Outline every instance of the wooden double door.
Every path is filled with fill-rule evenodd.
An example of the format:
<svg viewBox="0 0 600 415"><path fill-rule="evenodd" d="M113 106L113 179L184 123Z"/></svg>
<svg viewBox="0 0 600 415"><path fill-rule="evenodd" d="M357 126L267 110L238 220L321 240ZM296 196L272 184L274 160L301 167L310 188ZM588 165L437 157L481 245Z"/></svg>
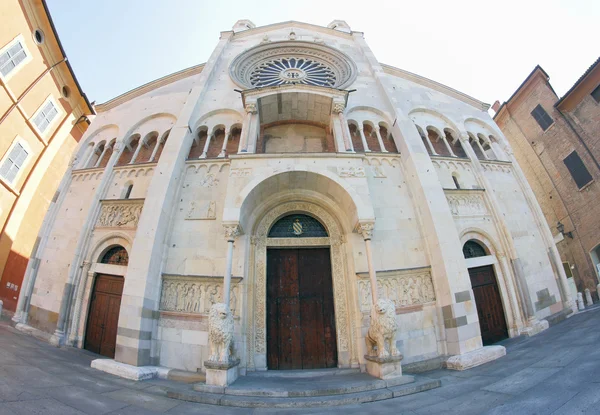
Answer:
<svg viewBox="0 0 600 415"><path fill-rule="evenodd" d="M337 349L330 253L329 247L316 249L268 249L267 254L267 362L269 370L330 368L337 367Z"/></svg>
<svg viewBox="0 0 600 415"><path fill-rule="evenodd" d="M88 317L84 347L88 350L108 357L113 358L115 354L116 341L120 306L123 287L123 278L117 276L98 274L95 280L91 298L91 302Z"/></svg>
<svg viewBox="0 0 600 415"><path fill-rule="evenodd" d="M498 287L497 281L492 265L470 268L469 273L476 303L482 338L484 345L492 344L504 339L508 338L508 331L500 293Z"/></svg>

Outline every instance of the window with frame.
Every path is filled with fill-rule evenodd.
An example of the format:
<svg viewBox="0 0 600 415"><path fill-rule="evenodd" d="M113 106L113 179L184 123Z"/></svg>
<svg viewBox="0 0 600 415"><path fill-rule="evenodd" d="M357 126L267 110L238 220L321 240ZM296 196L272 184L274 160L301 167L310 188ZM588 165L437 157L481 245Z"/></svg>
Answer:
<svg viewBox="0 0 600 415"><path fill-rule="evenodd" d="M600 85L599 85L592 91L591 95L597 103L600 103Z"/></svg>
<svg viewBox="0 0 600 415"><path fill-rule="evenodd" d="M566 157L563 161L577 185L580 190L582 188L593 180L591 175L583 162L576 151L574 151Z"/></svg>
<svg viewBox="0 0 600 415"><path fill-rule="evenodd" d="M543 130L546 131L554 122L552 118L551 118L540 104L538 104L531 113L531 114Z"/></svg>
<svg viewBox="0 0 600 415"><path fill-rule="evenodd" d="M19 142L17 142L10 151L8 155L0 167L0 175L3 179L9 183L13 183L19 171L24 165L29 153L23 145Z"/></svg>
<svg viewBox="0 0 600 415"><path fill-rule="evenodd" d="M27 54L23 45L22 41L17 41L0 55L0 72L2 76L6 76L10 73L22 63L27 58Z"/></svg>
<svg viewBox="0 0 600 415"><path fill-rule="evenodd" d="M33 121L37 128L40 132L44 132L58 114L58 110L52 101L50 99L43 107L35 117Z"/></svg>

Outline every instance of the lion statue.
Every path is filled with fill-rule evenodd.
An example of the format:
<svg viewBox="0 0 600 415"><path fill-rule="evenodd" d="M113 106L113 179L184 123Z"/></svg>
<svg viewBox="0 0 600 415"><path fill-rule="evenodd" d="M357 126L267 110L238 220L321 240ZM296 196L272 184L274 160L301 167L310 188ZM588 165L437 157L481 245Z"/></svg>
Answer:
<svg viewBox="0 0 600 415"><path fill-rule="evenodd" d="M390 356L398 356L400 354L396 347L395 340L397 328L395 309L395 304L390 299L379 299L376 305L371 308L371 317L370 326L366 337L367 355L382 358ZM374 351L376 346L377 352Z"/></svg>
<svg viewBox="0 0 600 415"><path fill-rule="evenodd" d="M234 328L233 317L230 311L224 303L216 303L211 306L209 316L209 334L210 354L209 361L214 362L229 362L233 350L233 336Z"/></svg>

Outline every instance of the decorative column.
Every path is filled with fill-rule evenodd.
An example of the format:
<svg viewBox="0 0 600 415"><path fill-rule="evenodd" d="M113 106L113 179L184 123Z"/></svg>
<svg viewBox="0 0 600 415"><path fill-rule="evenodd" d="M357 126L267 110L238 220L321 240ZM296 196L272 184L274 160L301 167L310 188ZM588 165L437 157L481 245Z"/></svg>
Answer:
<svg viewBox="0 0 600 415"><path fill-rule="evenodd" d="M127 164L134 164L137 158L142 147L142 146L146 145L145 144L141 137L138 141L138 144L136 149L129 163Z"/></svg>
<svg viewBox="0 0 600 415"><path fill-rule="evenodd" d="M93 157L97 152L98 148L98 144L96 144L93 148L90 154L85 158L85 162L83 163L82 168L88 168L90 167L89 164L91 161Z"/></svg>
<svg viewBox="0 0 600 415"><path fill-rule="evenodd" d="M396 347L396 335L397 329L395 304L390 299L378 299L378 290L375 270L373 263L371 244L374 226L373 222L362 222L357 225L357 230L363 237L365 242L371 289L372 303L369 329L365 339L367 351L365 355L367 372L372 376L387 380L402 377L401 361L403 357Z"/></svg>
<svg viewBox="0 0 600 415"><path fill-rule="evenodd" d="M234 330L233 321L233 315L230 308L230 294L233 252L233 246L235 239L241 232L239 224L223 224L225 237L228 245L227 249L226 268L224 278L223 303L216 303L211 306L209 322L209 338L210 354L208 359L203 363L206 370L206 385L199 385L194 389L206 392L217 392L221 389L235 382L239 375L239 367L240 359L230 354L232 347Z"/></svg>
<svg viewBox="0 0 600 415"><path fill-rule="evenodd" d="M225 157L226 153L226 149L228 141L229 135L230 135L230 131L226 129L222 147L221 151L218 156L220 158L221 158Z"/></svg>
<svg viewBox="0 0 600 415"><path fill-rule="evenodd" d="M232 271L233 251L234 242L236 237L241 233L241 227L237 224L224 224L224 231L228 246L227 250L226 263L226 269L224 277L223 301L227 308L227 310L230 310L230 292Z"/></svg>
<svg viewBox="0 0 600 415"><path fill-rule="evenodd" d="M475 138L474 140L479 148L482 154L487 161L489 158L481 145L478 138Z"/></svg>
<svg viewBox="0 0 600 415"><path fill-rule="evenodd" d="M380 128L375 128L374 126L374 130L376 134L381 150L381 152L387 153L388 152L386 149L380 132Z"/></svg>
<svg viewBox="0 0 600 415"><path fill-rule="evenodd" d="M364 133L364 129L362 125L362 123L358 128L363 146L365 152L369 152L371 151L368 146Z"/></svg>
<svg viewBox="0 0 600 415"><path fill-rule="evenodd" d="M248 148L251 138L251 134L253 122L254 118L258 111L256 102L250 102L246 103L244 108L246 112L243 122L241 135L240 140L239 153L248 152Z"/></svg>
<svg viewBox="0 0 600 415"><path fill-rule="evenodd" d="M214 133L214 132L210 134L207 133L207 137L203 151L200 157L199 158L203 159L207 157L207 153L210 143L212 137Z"/></svg>
<svg viewBox="0 0 600 415"><path fill-rule="evenodd" d="M149 162L153 162L156 156L157 152L159 148L164 142L164 138L163 138L156 140L156 144L154 149L149 160Z"/></svg>
<svg viewBox="0 0 600 415"><path fill-rule="evenodd" d="M87 261L84 261L81 267L82 271L81 277L77 288L77 292L74 306L72 319L68 341L68 344L74 347L78 347L78 343L81 337L79 332L80 324L80 319L83 297L88 281L91 282L95 273L89 270L91 266L91 262Z"/></svg>
<svg viewBox="0 0 600 415"><path fill-rule="evenodd" d="M340 131L340 133L343 143L345 151L353 151L351 140L349 140L347 132L347 124L343 113L345 109L345 103L338 102L333 104L333 112L338 115Z"/></svg>
<svg viewBox="0 0 600 415"><path fill-rule="evenodd" d="M107 151L110 147L110 144L106 143L102 152L94 166L94 168L100 167L99 166Z"/></svg>
<svg viewBox="0 0 600 415"><path fill-rule="evenodd" d="M376 272L374 268L372 255L371 244L372 234L373 236L374 223L364 222L358 224L357 228L357 232L363 236L365 242L369 274L371 290L372 304L376 305L378 301L378 289L376 277Z"/></svg>
<svg viewBox="0 0 600 415"><path fill-rule="evenodd" d="M456 157L456 156L448 142L446 137L445 134L440 137L443 141L445 145L452 157Z"/></svg>
<svg viewBox="0 0 600 415"><path fill-rule="evenodd" d="M429 132L425 129L422 137L426 143L429 148L431 155L436 156L438 155L433 146L429 137L428 133Z"/></svg>

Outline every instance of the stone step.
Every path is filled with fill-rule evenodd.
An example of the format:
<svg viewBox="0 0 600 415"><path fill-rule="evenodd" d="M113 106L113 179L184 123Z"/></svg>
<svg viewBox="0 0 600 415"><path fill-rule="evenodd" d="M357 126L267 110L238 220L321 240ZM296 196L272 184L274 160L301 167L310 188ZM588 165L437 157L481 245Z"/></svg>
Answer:
<svg viewBox="0 0 600 415"><path fill-rule="evenodd" d="M178 382L188 383L192 383L205 382L206 380L206 375L202 373L196 372L191 372L180 370L173 369L168 372L167 377L168 380L172 380Z"/></svg>
<svg viewBox="0 0 600 415"><path fill-rule="evenodd" d="M259 377L263 378L267 377L284 378L312 378L326 376L331 376L350 375L360 373L360 368L336 369L325 369L291 370L277 370L257 371L247 372L245 376L252 377Z"/></svg>
<svg viewBox="0 0 600 415"><path fill-rule="evenodd" d="M199 392L218 393L239 396L270 397L274 398L285 397L304 397L340 395L389 388L414 382L414 376L404 376L387 380L383 380L372 377L365 373L357 373L341 377L332 375L315 378L289 378L284 380L280 378L241 377L232 385L228 387L217 387L200 383L193 385L193 389Z"/></svg>
<svg viewBox="0 0 600 415"><path fill-rule="evenodd" d="M269 396L246 396L217 393L198 392L184 385L167 389L167 396L176 399L207 404L227 406L255 408L291 408L320 407L350 405L389 399L408 395L436 388L441 386L441 380L435 379L419 378L411 383L371 390L357 392L316 396L273 397Z"/></svg>

